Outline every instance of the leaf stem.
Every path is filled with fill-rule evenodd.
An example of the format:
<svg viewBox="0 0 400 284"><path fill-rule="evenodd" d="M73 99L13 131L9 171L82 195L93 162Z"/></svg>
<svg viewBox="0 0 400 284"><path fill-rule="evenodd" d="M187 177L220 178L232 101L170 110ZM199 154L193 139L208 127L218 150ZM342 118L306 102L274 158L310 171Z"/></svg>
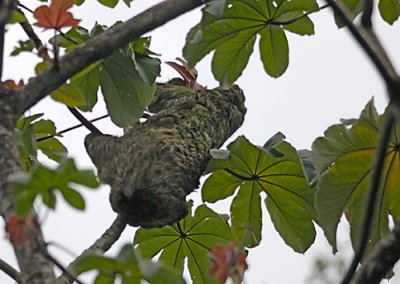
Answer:
<svg viewBox="0 0 400 284"><path fill-rule="evenodd" d="M349 267L341 283L342 284L346 284L350 282L357 268L357 267L363 256L368 242L372 219L377 196L379 189L387 151L388 143L394 124L395 118L392 110L389 110L388 116L386 117L383 125L377 150L376 158L369 187L366 198L364 212L362 217L361 230L359 237L359 243L357 248L355 248L355 254Z"/></svg>
<svg viewBox="0 0 400 284"><path fill-rule="evenodd" d="M119 239L127 224L120 216L117 216L109 228L103 233L101 237L94 242L90 247L83 251L81 255L71 262L65 270L70 272L68 273L70 274L64 273L57 279L56 283L58 284L73 283L74 279L78 274L77 270L77 266L80 260L86 256L91 255L101 255L108 251L115 242Z"/></svg>

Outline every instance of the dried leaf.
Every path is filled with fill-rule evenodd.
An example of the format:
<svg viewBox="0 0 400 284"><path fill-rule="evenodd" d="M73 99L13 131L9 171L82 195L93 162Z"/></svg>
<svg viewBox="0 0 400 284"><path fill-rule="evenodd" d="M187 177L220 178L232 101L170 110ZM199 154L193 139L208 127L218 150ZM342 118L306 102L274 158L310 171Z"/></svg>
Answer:
<svg viewBox="0 0 400 284"><path fill-rule="evenodd" d="M44 5L37 8L34 12L34 16L38 21L34 24L37 26L42 27L46 29L52 29L59 30L64 27L71 26L77 26L80 20L74 19L72 14L66 11L73 6L73 0L52 0L52 3L48 6Z"/></svg>
<svg viewBox="0 0 400 284"><path fill-rule="evenodd" d="M247 270L248 266L246 262L246 252L238 247L233 241L232 241L225 245L216 245L213 250L211 255L211 259L215 265L210 269L209 274L216 276L218 283L219 284L225 283L228 277L235 279L234 283L241 283L244 277L244 272Z"/></svg>

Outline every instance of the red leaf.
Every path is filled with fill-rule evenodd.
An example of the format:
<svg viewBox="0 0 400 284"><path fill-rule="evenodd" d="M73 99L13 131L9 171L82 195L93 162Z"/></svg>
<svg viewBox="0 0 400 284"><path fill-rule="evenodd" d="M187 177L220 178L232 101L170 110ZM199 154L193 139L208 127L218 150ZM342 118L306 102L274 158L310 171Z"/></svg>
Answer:
<svg viewBox="0 0 400 284"><path fill-rule="evenodd" d="M7 80L3 82L5 86L11 89L16 90L21 89L24 85L24 83L22 79L17 83L13 80Z"/></svg>
<svg viewBox="0 0 400 284"><path fill-rule="evenodd" d="M34 12L34 17L38 20L34 25L42 27L46 29L52 29L59 30L64 27L71 26L77 26L81 20L74 19L72 14L66 11L73 6L73 0L52 0L52 3L48 6L44 5L37 8Z"/></svg>
<svg viewBox="0 0 400 284"><path fill-rule="evenodd" d="M208 274L216 276L218 284L222 284L226 282L228 276L232 278L233 283L239 283L243 280L244 276L244 272L247 270L248 266L246 262L246 252L238 247L235 243L232 241L225 245L216 245L213 250L211 255L211 259L213 262L213 266L210 270Z"/></svg>

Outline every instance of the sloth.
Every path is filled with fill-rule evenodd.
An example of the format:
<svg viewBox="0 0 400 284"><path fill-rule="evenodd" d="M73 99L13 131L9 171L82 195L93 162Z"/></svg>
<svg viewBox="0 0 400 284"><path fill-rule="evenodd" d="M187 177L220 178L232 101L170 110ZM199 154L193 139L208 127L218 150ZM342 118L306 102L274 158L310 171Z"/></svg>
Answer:
<svg viewBox="0 0 400 284"><path fill-rule="evenodd" d="M128 225L149 228L160 227L175 223L187 215L188 211L186 196L199 187L199 180L211 158L210 149L221 147L226 140L242 125L246 111L244 94L240 88L236 85L226 89L220 87L212 89L206 89L196 82L197 71L193 70L187 70L187 64L183 60L179 59L184 65L179 65L173 62L167 62L183 76L184 80L175 78L165 83L157 84L156 92L153 100L148 107L148 111L154 113L144 122L138 122L129 126L122 137L92 133L85 138L85 146L90 157L97 168L99 178L102 183L110 185L111 189L110 198L111 206Z"/></svg>

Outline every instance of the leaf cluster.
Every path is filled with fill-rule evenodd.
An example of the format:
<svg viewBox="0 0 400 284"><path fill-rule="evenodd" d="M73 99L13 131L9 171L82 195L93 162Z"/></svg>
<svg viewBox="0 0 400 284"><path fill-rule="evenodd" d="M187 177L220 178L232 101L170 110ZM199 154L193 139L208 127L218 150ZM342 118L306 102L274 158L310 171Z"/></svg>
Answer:
<svg viewBox="0 0 400 284"><path fill-rule="evenodd" d="M188 33L183 53L191 68L206 55L215 49L212 61L212 70L215 77L223 86L231 85L242 73L247 64L252 53L257 36L260 36L259 46L262 63L267 74L273 77L280 77L288 67L289 59L289 48L286 33L288 31L300 35L314 35L314 26L307 13L320 10L315 0L294 0L290 1L282 0L264 0L260 1L244 0L213 0L202 9L203 15L201 22Z"/></svg>

